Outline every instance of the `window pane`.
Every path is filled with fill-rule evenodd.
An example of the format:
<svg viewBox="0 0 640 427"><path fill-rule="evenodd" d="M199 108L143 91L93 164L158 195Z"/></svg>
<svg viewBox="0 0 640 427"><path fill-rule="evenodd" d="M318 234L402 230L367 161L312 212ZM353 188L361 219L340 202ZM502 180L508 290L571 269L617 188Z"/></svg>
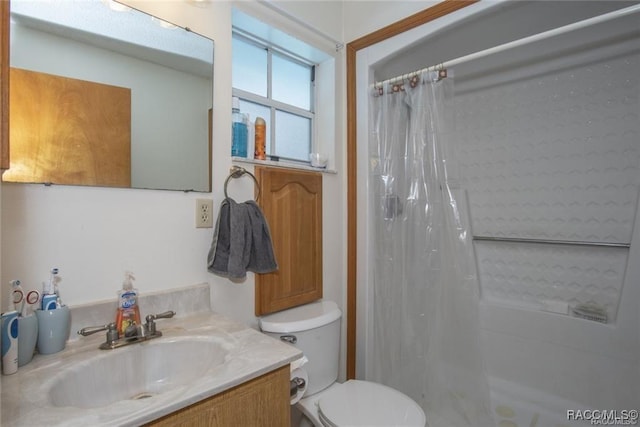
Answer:
<svg viewBox="0 0 640 427"><path fill-rule="evenodd" d="M240 99L240 112L243 114L249 114L251 121L255 123L256 117L261 117L265 120L266 124L266 146L265 150L267 154L271 154L270 134L271 130L270 113L270 108L263 105L247 101ZM253 153L248 153L248 158L253 158Z"/></svg>
<svg viewBox="0 0 640 427"><path fill-rule="evenodd" d="M233 37L232 42L232 87L266 97L267 95L267 50Z"/></svg>
<svg viewBox="0 0 640 427"><path fill-rule="evenodd" d="M275 134L276 141L275 154L279 156L306 161L309 161L311 134L311 120L307 118L277 110L275 119L276 123Z"/></svg>
<svg viewBox="0 0 640 427"><path fill-rule="evenodd" d="M272 58L272 96L275 100L292 105L307 110L311 111L311 67L294 62L273 53Z"/></svg>

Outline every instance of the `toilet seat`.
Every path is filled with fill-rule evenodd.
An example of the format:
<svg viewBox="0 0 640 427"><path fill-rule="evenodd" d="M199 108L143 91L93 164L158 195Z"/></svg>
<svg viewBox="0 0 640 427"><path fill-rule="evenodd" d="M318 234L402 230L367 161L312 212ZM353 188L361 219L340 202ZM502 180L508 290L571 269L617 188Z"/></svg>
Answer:
<svg viewBox="0 0 640 427"><path fill-rule="evenodd" d="M318 400L318 415L321 422L327 427L366 426L383 426L424 427L426 422L424 413L418 404L407 396L396 390L383 385L366 381L351 380L336 386Z"/></svg>

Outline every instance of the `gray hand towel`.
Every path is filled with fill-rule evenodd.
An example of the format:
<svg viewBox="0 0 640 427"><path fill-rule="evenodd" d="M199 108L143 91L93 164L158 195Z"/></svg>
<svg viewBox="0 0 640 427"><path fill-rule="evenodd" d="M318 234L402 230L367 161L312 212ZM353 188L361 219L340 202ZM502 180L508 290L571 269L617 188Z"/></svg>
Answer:
<svg viewBox="0 0 640 427"><path fill-rule="evenodd" d="M220 275L234 279L245 279L247 270L257 273L268 273L278 269L274 254L268 225L258 205L253 200L238 204L232 198L227 198L222 202L214 233L213 240L208 256L208 271Z"/></svg>

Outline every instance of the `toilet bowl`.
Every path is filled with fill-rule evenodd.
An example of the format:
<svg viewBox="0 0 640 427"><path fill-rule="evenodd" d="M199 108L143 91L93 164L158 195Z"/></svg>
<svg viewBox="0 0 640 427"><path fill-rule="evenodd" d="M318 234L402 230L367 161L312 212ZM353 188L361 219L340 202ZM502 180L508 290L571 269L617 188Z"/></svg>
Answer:
<svg viewBox="0 0 640 427"><path fill-rule="evenodd" d="M412 399L396 390L380 384L368 381L350 380L344 383L335 383L325 390L315 395L303 399L296 405L307 418L314 427L378 426L416 426L424 427L426 422L424 412Z"/></svg>
<svg viewBox="0 0 640 427"><path fill-rule="evenodd" d="M341 312L333 301L319 301L266 316L260 319L260 328L266 334L295 346L303 352L308 361L303 367L308 377L307 389L303 397L295 406L303 414L300 427L311 425L317 427L393 426L424 427L426 422L425 414L418 404L406 395L390 387L369 381L349 380L343 383L337 383L339 364L340 327Z"/></svg>

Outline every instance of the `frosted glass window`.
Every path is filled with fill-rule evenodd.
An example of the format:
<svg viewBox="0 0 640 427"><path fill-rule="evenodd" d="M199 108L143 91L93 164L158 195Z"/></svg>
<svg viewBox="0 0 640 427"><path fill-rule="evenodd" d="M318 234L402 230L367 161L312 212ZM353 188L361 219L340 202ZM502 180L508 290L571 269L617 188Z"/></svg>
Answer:
<svg viewBox="0 0 640 427"><path fill-rule="evenodd" d="M311 84L312 66L305 65L277 55L272 55L272 95L273 99L307 110L311 111Z"/></svg>
<svg viewBox="0 0 640 427"><path fill-rule="evenodd" d="M278 110L276 113L276 122L275 137L276 143L275 150L275 154L279 156L298 160L309 161L309 155L311 147L311 121L310 119Z"/></svg>
<svg viewBox="0 0 640 427"><path fill-rule="evenodd" d="M267 124L266 147L267 156L277 156L282 160L292 160L309 162L309 154L313 145L312 139L314 122L313 101L316 88L312 81L314 66L306 63L302 59L288 55L276 46L267 45L241 34L233 33L233 96L238 97L240 101L240 113L249 114L252 121L259 117L264 118Z"/></svg>
<svg viewBox="0 0 640 427"><path fill-rule="evenodd" d="M267 106L247 101L240 99L240 111L244 114L249 114L251 121L255 123L256 118L260 117L264 119L266 123L266 153L271 153L271 109ZM253 153L249 153L249 157L252 157Z"/></svg>
<svg viewBox="0 0 640 427"><path fill-rule="evenodd" d="M266 97L268 84L267 77L267 68L268 54L266 49L234 37L232 41L232 87L258 95Z"/></svg>

